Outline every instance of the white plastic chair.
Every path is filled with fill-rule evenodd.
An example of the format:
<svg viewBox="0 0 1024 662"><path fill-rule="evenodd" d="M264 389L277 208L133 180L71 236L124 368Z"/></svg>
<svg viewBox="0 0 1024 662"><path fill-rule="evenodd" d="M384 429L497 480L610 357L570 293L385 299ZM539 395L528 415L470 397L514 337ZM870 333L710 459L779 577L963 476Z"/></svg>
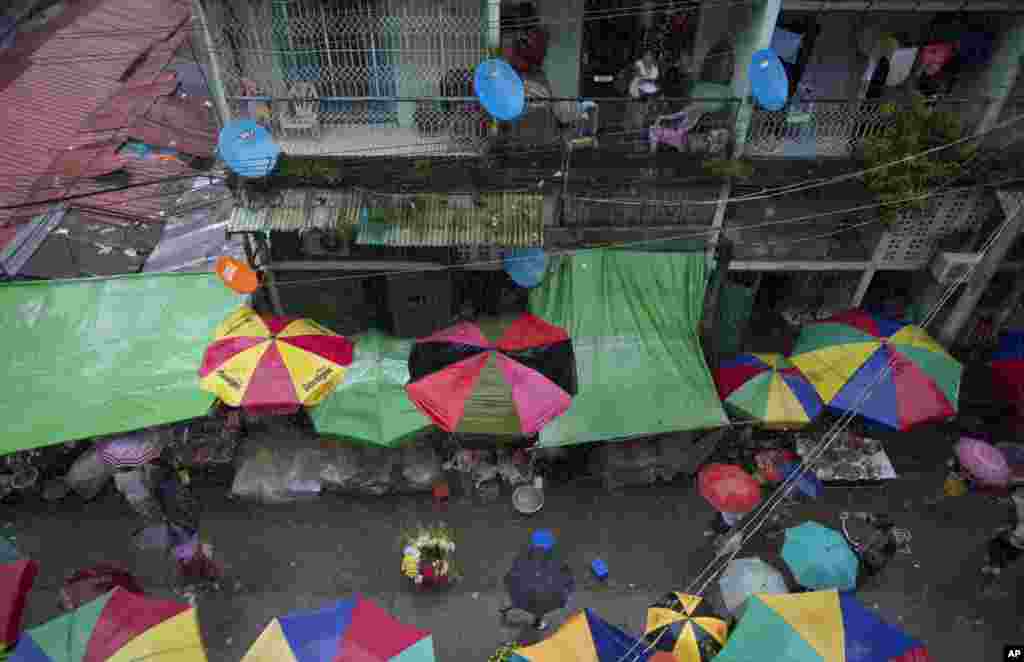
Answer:
<svg viewBox="0 0 1024 662"><path fill-rule="evenodd" d="M310 82L300 82L292 85L289 92L291 99L290 104L292 112L284 114L280 121L280 126L283 131L309 132L312 137L319 138L320 132L320 124L318 114L318 108L319 101L315 85Z"/></svg>

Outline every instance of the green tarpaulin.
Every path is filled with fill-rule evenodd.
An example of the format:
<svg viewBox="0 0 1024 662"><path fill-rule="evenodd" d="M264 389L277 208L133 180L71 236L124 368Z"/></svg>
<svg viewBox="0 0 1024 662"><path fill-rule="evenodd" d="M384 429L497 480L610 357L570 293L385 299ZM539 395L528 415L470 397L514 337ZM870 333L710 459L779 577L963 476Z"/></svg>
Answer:
<svg viewBox="0 0 1024 662"><path fill-rule="evenodd" d="M726 280L723 284L715 329L715 339L717 352L722 355L738 354L741 350L743 341L752 312L755 296L754 289Z"/></svg>
<svg viewBox="0 0 1024 662"><path fill-rule="evenodd" d="M211 396L199 389L197 371L205 349L217 324L242 301L212 274L149 274L100 279L19 283L0 286L0 324L4 345L0 360L6 384L0 410L5 432L0 438L0 454L73 440L127 431L204 415L211 403Z"/></svg>
<svg viewBox="0 0 1024 662"><path fill-rule="evenodd" d="M728 423L699 343L698 327L710 270L706 253L656 253L606 249L580 252L563 258L548 271L546 282L531 293L531 312L567 329L572 337L578 367L579 391L569 411L541 431L540 446L555 446L676 431L717 427Z"/></svg>
<svg viewBox="0 0 1024 662"><path fill-rule="evenodd" d="M319 433L382 446L395 446L431 425L430 421L416 409L407 396L404 388L409 379L408 360L414 340L395 339L376 330L351 338L356 344L352 365L347 370L344 382L318 406L310 411Z"/></svg>

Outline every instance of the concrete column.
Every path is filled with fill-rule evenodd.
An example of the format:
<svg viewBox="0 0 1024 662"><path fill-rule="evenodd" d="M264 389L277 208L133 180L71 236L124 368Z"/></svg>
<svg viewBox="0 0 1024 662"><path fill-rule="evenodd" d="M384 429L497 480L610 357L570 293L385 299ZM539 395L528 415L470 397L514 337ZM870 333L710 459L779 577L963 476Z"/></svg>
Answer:
<svg viewBox="0 0 1024 662"><path fill-rule="evenodd" d="M1003 110L1006 100L1010 95L1019 75L1021 57L1024 57L1024 16L1017 15L1011 26L1001 34L997 42L993 57L985 72L979 76L977 95L991 99L976 130L979 133L988 130L997 123Z"/></svg>
<svg viewBox="0 0 1024 662"><path fill-rule="evenodd" d="M751 7L751 19L747 28L737 35L736 43L735 64L733 79L733 95L741 100L735 123L735 157L742 156L744 150L751 121L753 106L750 97L751 90L748 69L753 53L761 49L770 47L772 37L781 9L781 0L763 0Z"/></svg>
<svg viewBox="0 0 1024 662"><path fill-rule="evenodd" d="M1019 236L1024 225L1024 204L1020 195L1001 192L997 193L1008 219L1004 225L1000 227L978 266L973 270L964 290L949 316L944 322L937 339L943 344L948 347L955 343L963 327L973 313L975 308L1005 257Z"/></svg>
<svg viewBox="0 0 1024 662"><path fill-rule="evenodd" d="M541 26L547 28L549 35L548 48L544 63L544 69L551 87L551 92L554 97L579 97L581 92L580 81L580 73L583 26L584 0L541 0L538 9Z"/></svg>

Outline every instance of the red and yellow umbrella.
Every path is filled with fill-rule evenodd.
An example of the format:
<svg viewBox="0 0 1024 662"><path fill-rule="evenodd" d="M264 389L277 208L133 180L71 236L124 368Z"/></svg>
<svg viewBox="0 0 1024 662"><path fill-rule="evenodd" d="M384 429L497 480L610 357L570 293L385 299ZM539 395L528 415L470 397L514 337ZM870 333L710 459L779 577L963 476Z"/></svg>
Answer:
<svg viewBox="0 0 1024 662"><path fill-rule="evenodd" d="M342 380L353 356L353 344L347 339L307 319L261 316L248 307L242 307L217 327L214 340L206 350L199 372L201 388L213 393L228 405L254 410L294 411L303 406L313 406L323 400Z"/></svg>

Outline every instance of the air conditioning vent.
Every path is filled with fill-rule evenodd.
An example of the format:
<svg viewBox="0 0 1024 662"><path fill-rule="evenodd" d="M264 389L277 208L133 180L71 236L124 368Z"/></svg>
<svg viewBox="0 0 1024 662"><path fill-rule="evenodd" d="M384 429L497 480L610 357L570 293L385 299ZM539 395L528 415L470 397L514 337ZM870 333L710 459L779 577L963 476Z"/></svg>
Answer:
<svg viewBox="0 0 1024 662"><path fill-rule="evenodd" d="M932 261L931 272L936 281L941 284L950 284L962 279L980 260L980 253L939 252Z"/></svg>
<svg viewBox="0 0 1024 662"><path fill-rule="evenodd" d="M350 255L350 243L348 239L340 236L335 232L316 229L303 232L302 239L303 252L309 257L346 256Z"/></svg>

